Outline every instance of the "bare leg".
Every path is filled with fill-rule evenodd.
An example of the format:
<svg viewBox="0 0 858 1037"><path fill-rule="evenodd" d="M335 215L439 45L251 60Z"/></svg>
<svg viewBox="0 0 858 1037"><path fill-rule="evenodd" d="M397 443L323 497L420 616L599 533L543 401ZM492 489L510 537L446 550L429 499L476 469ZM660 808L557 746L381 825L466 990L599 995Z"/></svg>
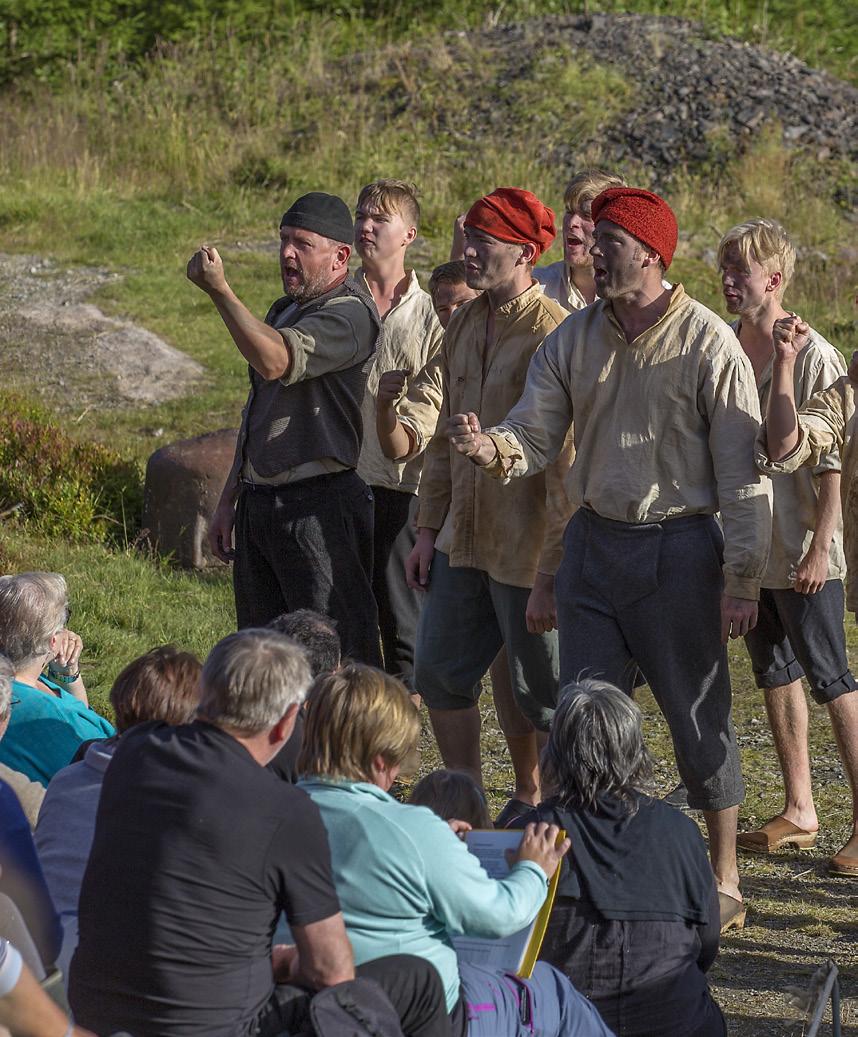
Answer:
<svg viewBox="0 0 858 1037"><path fill-rule="evenodd" d="M800 680L777 688L765 689L764 694L768 718L784 781L785 804L782 817L806 831L813 832L818 831L818 821L812 795L810 762L808 748L808 709L805 693Z"/></svg>
<svg viewBox="0 0 858 1037"><path fill-rule="evenodd" d="M828 705L833 731L852 795L853 829L850 839L840 852L850 856L858 857L858 692L853 691L840 696Z"/></svg>
<svg viewBox="0 0 858 1037"><path fill-rule="evenodd" d="M467 771L482 787L482 774L480 745L481 717L477 705L463 709L454 710L428 709L429 716L445 768Z"/></svg>
<svg viewBox="0 0 858 1037"><path fill-rule="evenodd" d="M735 806L718 811L703 811L704 817L708 832L710 858L718 890L736 899L742 899L739 887L739 878L736 853L736 839L739 808Z"/></svg>
<svg viewBox="0 0 858 1037"><path fill-rule="evenodd" d="M503 647L491 665L490 672L494 703L499 725L505 737L514 772L515 788L513 798L532 805L538 804L540 795L539 768L539 746L534 727L523 715L515 702L506 651Z"/></svg>

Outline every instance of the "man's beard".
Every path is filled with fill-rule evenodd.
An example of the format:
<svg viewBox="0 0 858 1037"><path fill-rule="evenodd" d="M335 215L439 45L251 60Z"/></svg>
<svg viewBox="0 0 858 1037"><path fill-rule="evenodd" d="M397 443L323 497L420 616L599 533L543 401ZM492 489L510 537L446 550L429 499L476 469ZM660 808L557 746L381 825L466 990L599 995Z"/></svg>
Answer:
<svg viewBox="0 0 858 1037"><path fill-rule="evenodd" d="M329 285L329 281L326 275L320 272L311 276L303 275L302 284L284 290L286 297L298 303L309 301L325 293Z"/></svg>

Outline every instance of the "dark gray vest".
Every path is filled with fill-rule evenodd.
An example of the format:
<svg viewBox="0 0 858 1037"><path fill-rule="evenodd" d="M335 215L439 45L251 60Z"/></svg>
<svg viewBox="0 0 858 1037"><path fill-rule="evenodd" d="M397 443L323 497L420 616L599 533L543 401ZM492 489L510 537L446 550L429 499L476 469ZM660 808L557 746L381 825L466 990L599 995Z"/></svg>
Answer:
<svg viewBox="0 0 858 1037"><path fill-rule="evenodd" d="M347 296L358 298L369 314L369 334L356 328L357 350L355 362L349 367L289 384L277 380L267 381L249 367L251 389L242 426L242 450L260 476L271 478L299 465L324 458L332 458L350 468L356 468L363 435L361 409L369 370L374 359L381 326L374 300L362 285L349 276L340 286L294 309L280 328L296 327L306 317L324 310L331 300ZM264 320L273 327L292 301L284 296L272 305Z"/></svg>

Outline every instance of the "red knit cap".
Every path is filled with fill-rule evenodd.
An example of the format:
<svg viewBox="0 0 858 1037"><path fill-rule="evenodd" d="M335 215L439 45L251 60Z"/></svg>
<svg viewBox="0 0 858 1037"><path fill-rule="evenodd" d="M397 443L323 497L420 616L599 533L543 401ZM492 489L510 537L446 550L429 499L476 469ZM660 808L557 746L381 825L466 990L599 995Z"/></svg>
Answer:
<svg viewBox="0 0 858 1037"><path fill-rule="evenodd" d="M604 191L593 200L591 208L591 217L595 224L601 220L609 220L624 229L643 243L658 252L666 269L670 266L678 240L678 229L675 215L666 202L657 195L646 190L626 187L613 187Z"/></svg>
<svg viewBox="0 0 858 1037"><path fill-rule="evenodd" d="M540 256L548 249L556 236L555 215L552 209L544 204L531 192L516 188L497 188L490 194L480 199L471 206L465 218L465 225L474 227L502 241L514 243L531 243L535 245Z"/></svg>

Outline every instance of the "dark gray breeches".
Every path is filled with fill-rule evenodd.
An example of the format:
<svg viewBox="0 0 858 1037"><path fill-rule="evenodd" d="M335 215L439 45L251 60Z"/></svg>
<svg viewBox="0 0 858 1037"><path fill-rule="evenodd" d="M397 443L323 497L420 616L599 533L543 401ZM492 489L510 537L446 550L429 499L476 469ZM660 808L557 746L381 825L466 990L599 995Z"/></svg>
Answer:
<svg viewBox="0 0 858 1037"><path fill-rule="evenodd" d="M720 642L720 601L723 585L721 532L713 516L695 515L646 524L629 524L608 520L583 507L571 519L565 534L563 560L555 580L560 642L561 687L581 676L600 677L632 692L638 666L645 676L671 731L678 770L688 789L688 802L692 808L715 811L739 804L745 795L731 711L731 689L726 649Z"/></svg>

